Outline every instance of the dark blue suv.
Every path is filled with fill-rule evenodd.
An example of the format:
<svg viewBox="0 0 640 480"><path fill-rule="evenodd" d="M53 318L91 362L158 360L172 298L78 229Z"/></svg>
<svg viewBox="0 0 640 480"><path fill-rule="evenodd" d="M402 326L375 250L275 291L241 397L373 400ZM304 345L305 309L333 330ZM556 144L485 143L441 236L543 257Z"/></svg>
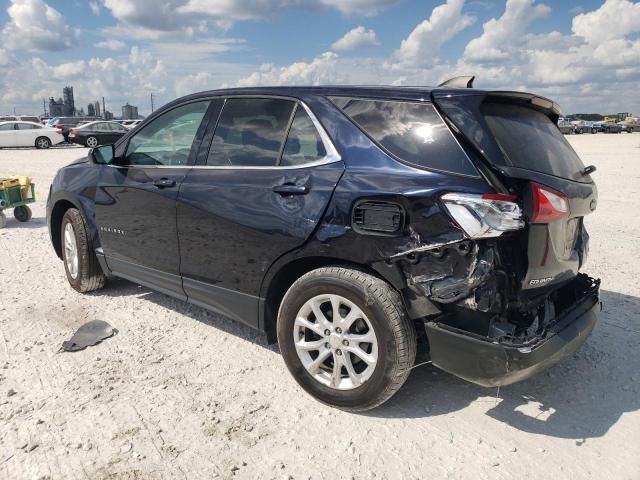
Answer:
<svg viewBox="0 0 640 480"><path fill-rule="evenodd" d="M418 350L428 355L435 366L483 386L505 385L525 378L575 352L593 329L599 309L599 282L578 271L586 260L589 240L582 219L596 207L597 192L589 173L557 128L558 107L547 99L526 93L485 91L471 88L280 87L209 91L184 97L163 107L112 146L101 146L57 173L48 198L48 221L53 247L63 262L69 284L81 293L103 288L108 277L121 277L213 311L267 333L268 341L277 341L288 368L303 388L321 401L351 411L371 409L389 399L407 379Z"/></svg>

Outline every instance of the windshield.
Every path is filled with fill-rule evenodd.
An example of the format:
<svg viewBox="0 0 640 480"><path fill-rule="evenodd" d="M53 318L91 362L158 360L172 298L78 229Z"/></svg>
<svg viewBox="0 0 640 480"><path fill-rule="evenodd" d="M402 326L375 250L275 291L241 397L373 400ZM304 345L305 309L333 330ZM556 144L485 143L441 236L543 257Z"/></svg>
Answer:
<svg viewBox="0 0 640 480"><path fill-rule="evenodd" d="M584 165L576 153L553 122L543 113L531 108L515 105L488 103L483 106L483 112L487 123L502 151L508 164L516 167L535 171L577 181L588 182L590 177L581 175Z"/></svg>

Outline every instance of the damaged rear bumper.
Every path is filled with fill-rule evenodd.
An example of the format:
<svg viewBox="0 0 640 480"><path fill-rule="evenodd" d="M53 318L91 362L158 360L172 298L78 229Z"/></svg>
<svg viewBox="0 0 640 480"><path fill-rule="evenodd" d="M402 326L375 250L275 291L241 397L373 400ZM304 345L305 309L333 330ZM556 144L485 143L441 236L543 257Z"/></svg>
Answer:
<svg viewBox="0 0 640 480"><path fill-rule="evenodd" d="M479 336L438 322L438 320L424 322L429 343L432 363L445 371L471 382L487 387L506 385L526 379L571 355L579 349L594 328L601 305L599 298L599 281L593 280L592 285L582 298L569 309L561 314L553 325L548 328L543 337L525 345L514 345Z"/></svg>

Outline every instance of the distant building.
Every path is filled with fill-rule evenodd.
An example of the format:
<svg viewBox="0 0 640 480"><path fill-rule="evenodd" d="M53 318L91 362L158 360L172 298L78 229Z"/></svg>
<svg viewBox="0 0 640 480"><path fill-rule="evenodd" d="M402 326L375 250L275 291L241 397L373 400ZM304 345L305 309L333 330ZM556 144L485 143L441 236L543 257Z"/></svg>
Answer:
<svg viewBox="0 0 640 480"><path fill-rule="evenodd" d="M87 115L90 116L95 116L95 108L94 104L90 103L89 103L87 107Z"/></svg>
<svg viewBox="0 0 640 480"><path fill-rule="evenodd" d="M95 116L100 117L101 115L101 106L99 101L95 101L94 104Z"/></svg>
<svg viewBox="0 0 640 480"><path fill-rule="evenodd" d="M130 105L128 103L124 106L122 106L122 119L125 120L134 120L138 119L138 107Z"/></svg>
<svg viewBox="0 0 640 480"><path fill-rule="evenodd" d="M76 111L75 104L74 96L73 87L67 86L63 88L64 110L64 116L74 116Z"/></svg>
<svg viewBox="0 0 640 480"><path fill-rule="evenodd" d="M52 117L64 116L64 104L62 98L60 98L56 101L53 97L50 97L49 102L49 115Z"/></svg>
<svg viewBox="0 0 640 480"><path fill-rule="evenodd" d="M104 115L104 119L107 120L113 120L114 116L113 113L107 110L105 110Z"/></svg>

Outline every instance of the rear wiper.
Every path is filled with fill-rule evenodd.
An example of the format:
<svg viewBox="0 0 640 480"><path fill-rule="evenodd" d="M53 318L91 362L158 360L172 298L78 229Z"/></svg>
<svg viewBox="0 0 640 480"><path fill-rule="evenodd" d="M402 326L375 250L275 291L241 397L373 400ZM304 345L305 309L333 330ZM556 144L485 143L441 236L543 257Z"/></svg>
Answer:
<svg viewBox="0 0 640 480"><path fill-rule="evenodd" d="M582 176L585 176L590 174L596 171L596 166L592 165L585 167L581 172Z"/></svg>

